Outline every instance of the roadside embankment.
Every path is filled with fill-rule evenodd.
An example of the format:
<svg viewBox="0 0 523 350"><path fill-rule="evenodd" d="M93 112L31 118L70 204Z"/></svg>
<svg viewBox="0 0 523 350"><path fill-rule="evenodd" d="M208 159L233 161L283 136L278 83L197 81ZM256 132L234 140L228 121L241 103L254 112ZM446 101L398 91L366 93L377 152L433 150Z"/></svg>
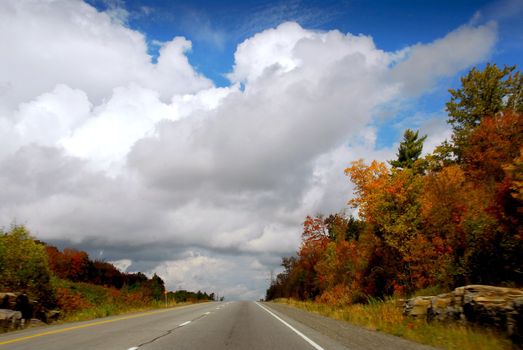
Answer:
<svg viewBox="0 0 523 350"><path fill-rule="evenodd" d="M493 329L489 329L469 324L435 321L429 322L426 318L403 315L403 300L389 299L385 301L371 300L366 304L355 304L343 306L337 306L318 303L310 301L299 301L292 299L277 299L275 302L284 304L336 319L346 321L354 325L360 326L368 329L387 333L420 343L444 349L477 350L487 350L498 349L507 350L515 348L513 344L504 334Z"/></svg>

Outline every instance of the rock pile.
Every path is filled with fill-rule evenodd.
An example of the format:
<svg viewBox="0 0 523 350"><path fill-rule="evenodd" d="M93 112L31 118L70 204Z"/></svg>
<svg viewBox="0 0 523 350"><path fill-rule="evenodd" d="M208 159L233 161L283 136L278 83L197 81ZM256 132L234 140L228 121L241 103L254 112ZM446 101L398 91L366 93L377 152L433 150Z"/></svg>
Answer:
<svg viewBox="0 0 523 350"><path fill-rule="evenodd" d="M0 332L4 332L26 326L30 324L35 324L41 321L48 323L59 318L59 311L53 310L46 310L42 305L35 301L29 299L27 295L20 293L4 293L0 292Z"/></svg>
<svg viewBox="0 0 523 350"><path fill-rule="evenodd" d="M425 296L417 297L404 301L404 314L419 317L425 317L429 321L433 320L446 321L452 320L467 323L467 322L496 328L507 333L518 343L523 343L523 290L514 288L507 288L482 285L469 285L462 287L458 287L453 292L432 296Z"/></svg>
<svg viewBox="0 0 523 350"><path fill-rule="evenodd" d="M6 332L10 330L14 330L20 328L22 323L22 315L19 311L15 311L7 309L0 309L0 332Z"/></svg>

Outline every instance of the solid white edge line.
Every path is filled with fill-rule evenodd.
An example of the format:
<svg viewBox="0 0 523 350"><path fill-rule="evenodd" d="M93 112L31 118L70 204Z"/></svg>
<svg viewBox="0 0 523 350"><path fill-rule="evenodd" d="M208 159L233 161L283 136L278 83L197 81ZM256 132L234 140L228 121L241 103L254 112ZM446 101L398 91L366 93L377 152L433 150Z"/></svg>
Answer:
<svg viewBox="0 0 523 350"><path fill-rule="evenodd" d="M257 302L254 303L266 311L278 320L288 327L298 335L301 337L317 350L324 350L323 348L296 329L288 323L272 312L268 309Z"/></svg>
<svg viewBox="0 0 523 350"><path fill-rule="evenodd" d="M179 325L179 327L182 327L189 324L190 322L191 324L191 321L187 321Z"/></svg>

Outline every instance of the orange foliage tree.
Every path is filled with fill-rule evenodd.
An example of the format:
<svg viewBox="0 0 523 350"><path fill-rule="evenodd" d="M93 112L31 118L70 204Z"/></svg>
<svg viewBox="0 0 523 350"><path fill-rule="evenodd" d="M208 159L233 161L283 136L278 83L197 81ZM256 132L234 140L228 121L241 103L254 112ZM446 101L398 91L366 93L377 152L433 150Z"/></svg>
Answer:
<svg viewBox="0 0 523 350"><path fill-rule="evenodd" d="M512 67L501 69L494 65L487 65L483 71L474 69L463 79L461 89L451 90L451 101L446 105L453 134L450 142L446 141L431 154L418 160L424 138L417 140L417 134L411 131L406 134L417 152L407 152L407 144L397 153L400 160L413 153L410 162L390 162L395 165L391 170L384 162L373 161L368 165L362 160L355 161L344 171L354 185L354 197L347 203L358 212L359 219L347 218L340 214L331 215L326 218L308 216L305 220L301 246L295 259L284 260L285 270L270 287L280 292L267 294L269 298L275 295L309 298L332 304L348 303L365 300L365 296L382 297L396 293L408 295L417 290L429 287L448 289L464 284L475 283L523 286L523 118L522 75Z"/></svg>
<svg viewBox="0 0 523 350"><path fill-rule="evenodd" d="M68 248L65 248L62 253L55 246L46 246L50 270L60 278L67 279L74 281L87 281L89 277L90 260L86 252Z"/></svg>

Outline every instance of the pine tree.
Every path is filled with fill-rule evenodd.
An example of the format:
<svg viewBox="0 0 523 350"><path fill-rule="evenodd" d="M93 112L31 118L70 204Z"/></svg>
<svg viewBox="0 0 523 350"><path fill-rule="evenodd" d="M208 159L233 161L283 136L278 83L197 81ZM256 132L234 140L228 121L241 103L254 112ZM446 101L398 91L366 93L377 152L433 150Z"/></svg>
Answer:
<svg viewBox="0 0 523 350"><path fill-rule="evenodd" d="M423 143L427 137L426 135L420 138L419 137L419 131L414 132L413 130L407 129L404 134L404 140L400 143L397 155L397 160L388 161L393 167L398 168L413 168L414 162L418 159L422 152L423 147Z"/></svg>

